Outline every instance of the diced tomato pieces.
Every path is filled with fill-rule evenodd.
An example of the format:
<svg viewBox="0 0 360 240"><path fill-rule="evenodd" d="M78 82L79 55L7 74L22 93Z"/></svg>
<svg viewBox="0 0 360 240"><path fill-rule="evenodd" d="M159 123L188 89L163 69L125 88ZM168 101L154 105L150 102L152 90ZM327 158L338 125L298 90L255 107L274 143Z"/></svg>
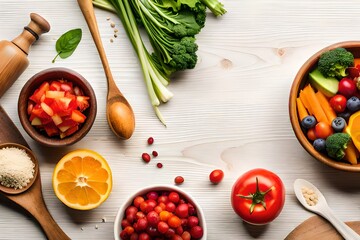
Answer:
<svg viewBox="0 0 360 240"><path fill-rule="evenodd" d="M34 102L30 101L28 101L27 112L28 115L31 115L34 105L35 105Z"/></svg>
<svg viewBox="0 0 360 240"><path fill-rule="evenodd" d="M83 114L78 110L74 110L73 112L72 110L71 119L75 121L75 122L82 123L85 121L86 117L84 114Z"/></svg>
<svg viewBox="0 0 360 240"><path fill-rule="evenodd" d="M65 138L63 137L69 136L73 134L79 129L79 125L75 125L77 126L74 126L68 129L67 131L63 132L60 133L60 138Z"/></svg>
<svg viewBox="0 0 360 240"><path fill-rule="evenodd" d="M49 90L49 86L50 86L48 82L47 83L46 81L42 83L40 87L36 90L35 90L34 94L30 97L30 100L34 101L36 103L40 103L41 101L41 99L45 93L45 92Z"/></svg>
<svg viewBox="0 0 360 240"><path fill-rule="evenodd" d="M77 105L80 111L82 112L89 107L89 103L88 101L90 98L86 96L76 96L76 99Z"/></svg>
<svg viewBox="0 0 360 240"><path fill-rule="evenodd" d="M68 92L73 94L74 92L73 88L73 84L70 82L63 82L62 84L61 82L60 89L63 91Z"/></svg>
<svg viewBox="0 0 360 240"><path fill-rule="evenodd" d="M46 98L51 98L53 99L63 97L65 96L65 92L63 91L52 91L50 90L46 92L46 95L45 93Z"/></svg>
<svg viewBox="0 0 360 240"><path fill-rule="evenodd" d="M53 91L60 91L61 89L61 83L58 81L52 81L50 85L49 89Z"/></svg>
<svg viewBox="0 0 360 240"><path fill-rule="evenodd" d="M48 136L52 137L53 136L59 135L59 130L53 122L51 122L49 123L45 125L44 124L44 128Z"/></svg>
<svg viewBox="0 0 360 240"><path fill-rule="evenodd" d="M77 86L73 86L73 83L65 80L54 80L56 81L42 83L40 87L34 91L34 94L29 98L27 110L31 124L40 130L45 131L48 136L59 136L61 139L76 132L82 123L86 120L86 116L82 112L89 107L89 97L83 95L83 91Z"/></svg>

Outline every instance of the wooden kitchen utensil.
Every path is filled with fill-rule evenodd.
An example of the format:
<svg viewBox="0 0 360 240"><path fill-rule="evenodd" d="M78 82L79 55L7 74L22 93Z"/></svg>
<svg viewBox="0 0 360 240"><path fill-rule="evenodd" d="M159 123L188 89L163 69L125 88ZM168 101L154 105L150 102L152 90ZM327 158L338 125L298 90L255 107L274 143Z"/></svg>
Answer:
<svg viewBox="0 0 360 240"><path fill-rule="evenodd" d="M16 204L24 209L34 217L39 223L46 235L49 240L68 240L70 239L62 230L52 217L49 212L45 204L42 193L41 188L41 184L40 171L38 168L37 174L33 183L25 192L18 194L10 194L0 191L0 199L5 199L10 201ZM16 143L29 148L29 146L15 125L1 106L0 107L0 143Z"/></svg>
<svg viewBox="0 0 360 240"><path fill-rule="evenodd" d="M308 219L295 228L292 232L289 233L285 239L286 240L301 240L305 239L328 240L342 240L343 238L329 222L323 218L319 216L313 216ZM360 234L360 221L355 221L351 222L346 222L347 225L359 234Z"/></svg>
<svg viewBox="0 0 360 240"><path fill-rule="evenodd" d="M114 134L120 138L125 139L129 139L132 135L134 131L135 127L135 120L134 113L130 104L119 90L117 87L110 70L109 64L103 47L98 28L97 23L94 12L93 6L91 0L78 0L78 3L87 23L96 46L100 56L107 80L108 84L108 90L106 110L107 117L108 123L110 127Z"/></svg>
<svg viewBox="0 0 360 240"><path fill-rule="evenodd" d="M31 22L26 26L21 34L11 41L4 40L0 41L0 98L12 85L21 74L22 74L29 64L29 60L27 58L31 45L38 39L40 35L49 31L50 27L49 23L43 18L39 15L35 13L31 13L30 16Z"/></svg>

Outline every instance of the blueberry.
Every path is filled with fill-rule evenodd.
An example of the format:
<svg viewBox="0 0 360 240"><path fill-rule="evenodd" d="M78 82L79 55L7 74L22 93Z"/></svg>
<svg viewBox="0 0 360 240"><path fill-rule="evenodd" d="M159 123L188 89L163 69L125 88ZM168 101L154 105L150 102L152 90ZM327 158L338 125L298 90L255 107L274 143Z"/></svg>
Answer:
<svg viewBox="0 0 360 240"><path fill-rule="evenodd" d="M316 150L319 152L320 152L324 153L326 150L326 141L324 139L320 138L319 138L315 140L314 139L313 146L315 149Z"/></svg>
<svg viewBox="0 0 360 240"><path fill-rule="evenodd" d="M345 112L338 113L337 116L340 117L341 117L345 119L345 121L348 121L352 113L348 111L343 111Z"/></svg>
<svg viewBox="0 0 360 240"><path fill-rule="evenodd" d="M346 124L346 122L344 118L340 117L336 117L332 122L331 125L335 132L342 132L342 131L344 128Z"/></svg>
<svg viewBox="0 0 360 240"><path fill-rule="evenodd" d="M353 96L347 100L347 104L346 105L349 111L350 110L351 112L355 112L359 110L360 110L360 99L358 97L354 96Z"/></svg>
<svg viewBox="0 0 360 240"><path fill-rule="evenodd" d="M306 117L302 119L301 124L302 127L306 129L309 129L315 126L316 125L316 121L315 117L311 116L306 116Z"/></svg>

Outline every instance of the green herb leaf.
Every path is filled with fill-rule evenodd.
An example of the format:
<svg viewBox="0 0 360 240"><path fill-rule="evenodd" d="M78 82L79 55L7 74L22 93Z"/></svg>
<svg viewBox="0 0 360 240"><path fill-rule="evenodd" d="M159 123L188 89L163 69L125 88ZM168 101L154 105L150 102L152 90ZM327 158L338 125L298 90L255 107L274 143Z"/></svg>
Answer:
<svg viewBox="0 0 360 240"><path fill-rule="evenodd" d="M82 31L79 27L78 29L74 29L70 30L62 35L57 41L56 44L56 50L58 54L55 57L52 61L54 63L57 57L59 56L64 59L72 55L75 50L80 42L82 37Z"/></svg>

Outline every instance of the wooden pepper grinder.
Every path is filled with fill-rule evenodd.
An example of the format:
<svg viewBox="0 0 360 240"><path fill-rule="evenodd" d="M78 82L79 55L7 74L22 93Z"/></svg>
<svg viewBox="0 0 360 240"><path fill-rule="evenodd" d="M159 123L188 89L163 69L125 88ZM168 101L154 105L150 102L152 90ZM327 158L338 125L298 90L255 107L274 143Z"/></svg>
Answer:
<svg viewBox="0 0 360 240"><path fill-rule="evenodd" d="M21 34L11 41L4 40L0 41L0 99L5 92L9 89L16 80L22 74L29 64L29 61L27 57L31 45L37 40L38 40L40 35L49 31L50 27L49 23L42 17L35 13L30 13L31 22L26 26Z"/></svg>

